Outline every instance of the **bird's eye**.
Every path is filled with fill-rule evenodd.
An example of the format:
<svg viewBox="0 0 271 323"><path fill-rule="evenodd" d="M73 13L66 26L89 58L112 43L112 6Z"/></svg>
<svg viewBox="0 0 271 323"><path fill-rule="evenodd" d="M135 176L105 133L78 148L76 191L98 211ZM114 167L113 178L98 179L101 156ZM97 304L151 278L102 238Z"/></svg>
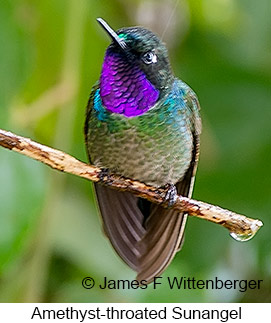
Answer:
<svg viewBox="0 0 271 323"><path fill-rule="evenodd" d="M142 57L142 59L145 64L149 64L156 63L157 61L157 55L153 52L152 51L145 53Z"/></svg>

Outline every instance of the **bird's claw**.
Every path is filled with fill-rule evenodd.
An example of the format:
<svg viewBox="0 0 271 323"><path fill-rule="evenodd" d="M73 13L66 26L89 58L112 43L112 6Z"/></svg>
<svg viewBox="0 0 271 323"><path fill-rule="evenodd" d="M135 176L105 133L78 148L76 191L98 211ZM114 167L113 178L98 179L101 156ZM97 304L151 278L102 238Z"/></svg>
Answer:
<svg viewBox="0 0 271 323"><path fill-rule="evenodd" d="M106 182L108 180L110 173L108 168L102 168L98 176L100 181L102 182Z"/></svg>
<svg viewBox="0 0 271 323"><path fill-rule="evenodd" d="M175 203L177 199L177 190L175 186L175 185L168 183L163 187L166 191L164 198L163 197L164 203L167 203L168 207L172 207Z"/></svg>

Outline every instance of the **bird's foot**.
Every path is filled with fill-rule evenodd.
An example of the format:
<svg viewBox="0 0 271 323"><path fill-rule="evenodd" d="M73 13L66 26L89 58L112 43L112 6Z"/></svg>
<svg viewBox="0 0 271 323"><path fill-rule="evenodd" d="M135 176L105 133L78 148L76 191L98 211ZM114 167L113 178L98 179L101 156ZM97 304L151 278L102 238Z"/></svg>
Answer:
<svg viewBox="0 0 271 323"><path fill-rule="evenodd" d="M102 168L98 176L100 181L100 182L105 183L107 183L109 179L110 175L109 169L107 168Z"/></svg>
<svg viewBox="0 0 271 323"><path fill-rule="evenodd" d="M175 203L177 199L178 193L177 195L177 190L174 184L169 183L164 186L163 187L164 190L166 190L165 196L163 197L164 203L167 203L168 207L172 207Z"/></svg>

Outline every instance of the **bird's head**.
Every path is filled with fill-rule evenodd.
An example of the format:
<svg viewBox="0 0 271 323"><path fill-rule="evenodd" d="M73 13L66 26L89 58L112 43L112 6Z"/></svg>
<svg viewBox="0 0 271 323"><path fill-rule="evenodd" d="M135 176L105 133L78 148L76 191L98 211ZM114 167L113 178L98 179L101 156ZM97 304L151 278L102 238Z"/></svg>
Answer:
<svg viewBox="0 0 271 323"><path fill-rule="evenodd" d="M101 97L104 106L110 111L116 113L123 114L128 117L140 115L149 110L165 94L167 89L172 84L173 77L169 61L167 49L161 40L153 32L141 27L137 27L121 28L115 32L103 19L99 18L98 21L102 26L111 38L112 42L107 49L102 69L100 80Z"/></svg>

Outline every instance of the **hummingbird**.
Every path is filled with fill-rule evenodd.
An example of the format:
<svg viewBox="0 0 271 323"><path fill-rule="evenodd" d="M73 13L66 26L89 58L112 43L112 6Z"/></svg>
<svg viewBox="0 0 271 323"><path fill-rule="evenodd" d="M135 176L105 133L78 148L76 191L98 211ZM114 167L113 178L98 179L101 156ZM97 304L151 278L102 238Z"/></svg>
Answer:
<svg viewBox="0 0 271 323"><path fill-rule="evenodd" d="M106 51L99 80L92 88L87 107L84 129L86 149L91 163L108 171L157 187L170 187L182 196L191 197L199 156L201 126L200 107L196 94L186 83L174 76L169 60L167 48L157 35L145 28L136 26L114 30L101 18L97 18L99 23L111 38L111 42ZM127 265L137 272L137 280L146 283L150 283L165 270L182 245L187 214L155 204L126 192L120 192L99 184L94 184L105 233L117 253Z"/></svg>

